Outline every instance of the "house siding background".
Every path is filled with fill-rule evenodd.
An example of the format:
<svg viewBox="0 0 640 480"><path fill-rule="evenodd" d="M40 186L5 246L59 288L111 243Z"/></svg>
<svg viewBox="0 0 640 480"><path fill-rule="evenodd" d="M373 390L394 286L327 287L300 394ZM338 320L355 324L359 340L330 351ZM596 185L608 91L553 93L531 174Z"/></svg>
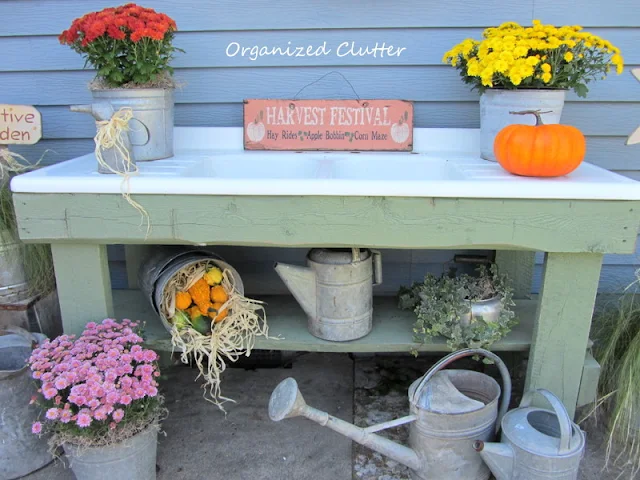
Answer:
<svg viewBox="0 0 640 480"><path fill-rule="evenodd" d="M621 48L627 67L624 73L593 84L586 100L569 93L562 121L579 127L588 137L587 161L640 180L640 145L624 146L625 137L640 124L640 87L627 68L640 65L640 11L635 0L535 0L466 0L460 3L429 0L362 1L325 0L260 2L256 0L147 0L140 3L174 17L179 27L175 43L187 53L178 53L174 62L176 79L184 84L176 93L176 126L242 126L242 99L260 97L289 98L327 73L336 71L345 76L330 75L303 90L299 98L353 98L352 86L361 98L399 98L415 101L415 127L479 128L478 94L460 81L457 71L440 63L443 53L465 37L479 38L483 29L511 20L528 26L534 18L550 24L579 24ZM57 42L57 35L78 16L120 2L89 0L5 0L0 3L0 103L33 104L43 113L43 139L37 145L14 149L35 160L46 151L44 163L56 162L91 152L95 125L90 116L70 112L67 106L92 101L86 86L94 72L83 69L82 57ZM244 46L322 45L324 41L333 52L343 42L355 42L356 47L384 43L406 48L400 56L387 57L326 55L302 57L267 56L254 59L226 54L227 46L234 41ZM439 251L385 251L387 277L383 291L390 294L398 285L421 277L426 271L441 272L454 253ZM283 290L269 268L273 256L280 260L303 261L304 250L224 248L225 257L246 267L245 274L274 280L271 290ZM613 293L631 281L640 260L637 255L606 255L599 291ZM114 286L126 286L123 249L110 249ZM540 254L532 290L537 291L540 279Z"/></svg>

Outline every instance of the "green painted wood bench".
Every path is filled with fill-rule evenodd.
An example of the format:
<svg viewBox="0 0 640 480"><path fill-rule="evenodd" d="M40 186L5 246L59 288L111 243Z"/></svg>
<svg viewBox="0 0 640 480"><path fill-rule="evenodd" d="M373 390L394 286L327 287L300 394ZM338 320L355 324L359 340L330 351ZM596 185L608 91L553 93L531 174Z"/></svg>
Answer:
<svg viewBox="0 0 640 480"><path fill-rule="evenodd" d="M141 165L141 177L131 179L131 192L148 213L153 228L147 238L138 213L121 197L119 178L93 174L93 155L18 177L12 183L20 236L26 242L51 242L65 333L78 333L88 321L111 317L133 317L148 321L149 344L159 349L170 349L169 337L138 290L112 291L109 277L106 245L126 244L132 268L141 246L170 244L307 247L360 247L406 249L497 249L497 262L516 279L520 325L494 347L498 351L530 351L526 388L546 387L560 397L573 415L579 399L584 403L597 382L597 368L588 354L589 331L603 254L634 252L640 216L640 193L637 183L588 164L582 165L573 178L552 180L516 179L524 194L539 191L542 198L501 198L500 182L514 186L497 165L479 160L473 150L477 144L477 131L416 129L415 151L431 153L410 157L429 163L435 142L458 137L457 148L437 155L454 163L468 177L481 167L486 176L476 180L476 185L451 186L451 197L442 196L448 180L424 178L424 194L412 191L405 179L407 195L366 193L370 185L357 186L363 194L320 194L323 188L354 188L354 184L344 183L337 187L328 179L267 179L262 189L274 188L259 194L230 193L233 182L210 173L199 175L198 162L214 162L226 155L239 162L251 155L238 149L239 129L176 129L176 157ZM408 351L411 347L411 315L396 309L391 299L377 298L373 332L362 340L334 344L314 338L306 330L304 314L290 297L267 297L267 312L272 335L281 335L282 340L259 340L256 348L311 351L386 352ZM546 252L541 292L536 299L528 299L534 251ZM189 186L189 193L169 193L170 183L148 182L163 165L175 173L167 176L169 182ZM420 347L422 351L441 352L448 350L442 339ZM291 154L270 155L274 170L278 168L277 159ZM225 141L234 146L227 152L219 152ZM429 196L430 185L439 190L438 196ZM394 155L384 154L387 162L394 162ZM207 142L215 142L216 156ZM584 194L574 187L582 182Z"/></svg>

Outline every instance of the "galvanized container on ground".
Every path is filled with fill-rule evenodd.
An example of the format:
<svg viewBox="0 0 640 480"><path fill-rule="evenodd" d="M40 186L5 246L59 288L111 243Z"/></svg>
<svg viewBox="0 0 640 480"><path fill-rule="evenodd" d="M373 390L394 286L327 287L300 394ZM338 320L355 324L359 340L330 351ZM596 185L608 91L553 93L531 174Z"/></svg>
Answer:
<svg viewBox="0 0 640 480"><path fill-rule="evenodd" d="M31 376L27 361L31 354L34 343L38 343L44 339L44 335L33 335L21 329L14 327L0 332L0 479L14 479L28 474L43 467L53 460L48 448L47 437L39 437L31 432L32 423L38 419L39 411L38 406L29 404L31 398L36 392L36 385Z"/></svg>

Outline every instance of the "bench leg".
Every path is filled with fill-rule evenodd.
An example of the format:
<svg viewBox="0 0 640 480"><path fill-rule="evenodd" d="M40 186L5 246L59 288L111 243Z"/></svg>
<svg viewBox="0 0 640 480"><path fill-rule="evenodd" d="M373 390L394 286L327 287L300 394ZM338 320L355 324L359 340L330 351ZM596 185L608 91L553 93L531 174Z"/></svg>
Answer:
<svg viewBox="0 0 640 480"><path fill-rule="evenodd" d="M571 417L575 414L590 328L602 261L602 254L594 253L547 253L545 257L541 295L539 303L529 359L525 390L543 388L551 391L563 401Z"/></svg>
<svg viewBox="0 0 640 480"><path fill-rule="evenodd" d="M80 334L89 321L100 321L106 318L112 318L114 314L113 304L106 249L106 245L84 244L52 244L51 246L63 325L64 334Z"/></svg>

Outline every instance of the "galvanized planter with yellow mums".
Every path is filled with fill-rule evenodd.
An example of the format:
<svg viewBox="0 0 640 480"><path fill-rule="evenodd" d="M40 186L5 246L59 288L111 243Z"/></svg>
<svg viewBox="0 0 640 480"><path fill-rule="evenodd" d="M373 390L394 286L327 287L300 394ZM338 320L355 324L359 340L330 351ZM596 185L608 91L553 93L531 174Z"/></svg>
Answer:
<svg viewBox="0 0 640 480"><path fill-rule="evenodd" d="M484 31L482 40L466 39L444 54L443 61L458 69L463 80L481 93L480 104L481 130L481 157L495 161L493 142L496 135L505 126L515 123L531 123L530 119L510 115L509 111L540 110L546 113L543 118L546 123L559 123L567 89L572 89L579 97L586 97L589 83L606 76L613 67L619 75L623 69L623 59L618 48L602 38L583 31L581 26L561 26L543 25L535 19L532 27L523 27L513 22L505 23L496 28L489 28Z"/></svg>

